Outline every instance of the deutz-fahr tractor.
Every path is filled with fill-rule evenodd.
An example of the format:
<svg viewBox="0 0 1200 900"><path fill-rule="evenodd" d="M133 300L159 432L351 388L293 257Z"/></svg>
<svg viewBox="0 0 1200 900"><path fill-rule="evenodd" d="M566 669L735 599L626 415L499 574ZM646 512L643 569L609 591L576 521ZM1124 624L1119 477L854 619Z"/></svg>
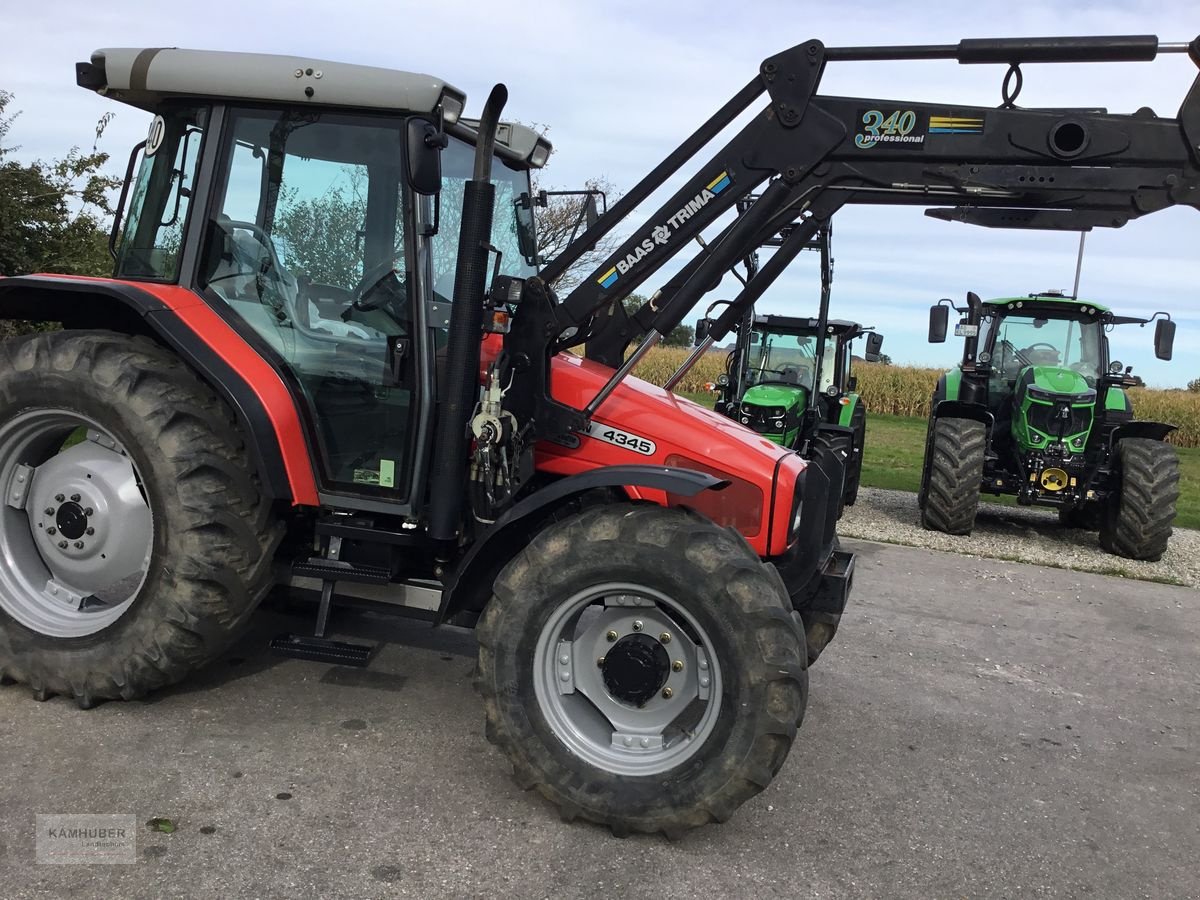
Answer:
<svg viewBox="0 0 1200 900"><path fill-rule="evenodd" d="M793 743L807 703L808 666L835 634L852 585L853 555L835 549L837 467L806 460L721 415L628 376L641 357L684 319L736 262L789 222L797 227L709 332L721 339L816 231L846 203L946 204L968 222L987 212L1078 229L1081 217L1112 226L1172 204L1200 205L1200 83L1175 119L1071 110L1019 110L824 96L817 89L828 62L912 58L1005 63L1152 59L1161 51L1200 54L1200 45L1161 44L1153 37L981 40L918 48L829 48L810 40L767 59L748 84L540 272L537 267L529 170L546 162L551 146L528 129L500 121L507 90L494 87L476 120L464 118L465 94L437 77L302 58L155 48L100 50L75 70L79 85L151 114L149 136L133 150L113 232L114 278L30 275L0 279L0 317L62 323L63 329L0 343L0 680L24 682L37 700L64 694L86 708L106 699L135 698L184 678L228 648L269 589L311 590L317 614L312 636L281 636L277 651L319 661L364 663L371 648L328 638L331 610L359 595L437 623L476 626L487 735L511 761L518 782L550 799L566 817L668 836L729 816L776 777ZM759 108L643 222L626 221L645 200L754 104ZM616 227L629 227L624 243L563 298L550 285ZM629 320L620 301L687 248L696 252ZM750 211L721 228L736 199L770 182ZM949 114L978 125L952 134L930 124Z"/></svg>
<svg viewBox="0 0 1200 900"><path fill-rule="evenodd" d="M1106 331L1115 325L1156 323L1154 341L1156 357L1170 360L1176 324L1163 312L1148 319L1117 315L1102 305L1053 292L983 301L971 292L954 332L965 339L962 365L940 377L933 395L919 502L925 527L953 534L971 533L981 493L1014 495L1020 504L1056 506L1065 525L1099 531L1100 542L1107 551L1132 559L1158 560L1166 549L1180 495L1177 451L1164 441L1175 425L1135 420L1127 388L1135 384L1130 368L1111 358ZM951 303L945 299L930 309L929 340L945 341Z"/></svg>
<svg viewBox="0 0 1200 900"><path fill-rule="evenodd" d="M853 322L828 318L833 269L830 245L832 226L821 228L808 247L820 253L821 291L816 318L747 314L737 326L735 348L726 356L726 372L717 379L715 409L775 442L799 452L803 457L832 456L844 471L839 516L843 505L853 505L857 496L865 441L866 409L855 389L855 379L851 372L853 340L867 334L865 360L877 362L883 338L872 330ZM696 341L703 344L712 323L707 315L696 323ZM780 247L792 229L788 226L764 245ZM745 260L747 274L752 278L759 264L757 251ZM757 197L753 197L738 206L743 214ZM724 302L711 304L708 314Z"/></svg>

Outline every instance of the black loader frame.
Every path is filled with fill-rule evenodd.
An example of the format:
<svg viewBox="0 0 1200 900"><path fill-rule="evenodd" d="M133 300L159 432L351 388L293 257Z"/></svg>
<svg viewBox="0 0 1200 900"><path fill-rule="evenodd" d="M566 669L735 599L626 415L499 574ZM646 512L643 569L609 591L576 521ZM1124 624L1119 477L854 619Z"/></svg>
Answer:
<svg viewBox="0 0 1200 900"><path fill-rule="evenodd" d="M505 341L515 387L505 405L534 439L578 431L647 352L681 322L724 273L786 225L795 225L771 260L759 270L714 323L705 341L708 347L724 338L834 213L846 204L946 205L925 212L933 217L996 227L1077 230L1088 227L1120 227L1129 220L1172 205L1200 206L1200 76L1194 81L1175 119L1160 117L1145 109L1129 116L1088 109L1020 109L1009 92L1001 108L949 106L930 103L823 96L817 92L827 63L847 61L953 59L962 64L1003 64L1019 76L1021 63L1148 62L1160 53L1186 52L1200 67L1200 39L1170 45L1145 36L962 40L957 45L827 48L819 41L804 42L764 61L754 78L540 273L524 283L519 312ZM590 275L560 300L548 286L763 95L770 102ZM549 358L560 350L586 344L586 355L616 369L610 380L582 410L559 403L549 395ZM755 204L709 241L630 318L620 303L745 196L766 183ZM631 355L626 353L637 334L646 335Z"/></svg>

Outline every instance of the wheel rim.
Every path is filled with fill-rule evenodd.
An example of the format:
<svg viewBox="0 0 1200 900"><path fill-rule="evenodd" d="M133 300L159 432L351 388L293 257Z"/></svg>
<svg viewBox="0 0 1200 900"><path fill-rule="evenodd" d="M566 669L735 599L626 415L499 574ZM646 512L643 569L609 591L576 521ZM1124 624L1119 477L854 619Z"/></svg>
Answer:
<svg viewBox="0 0 1200 900"><path fill-rule="evenodd" d="M129 609L145 581L153 544L153 520L136 469L122 447L100 424L78 413L60 409L29 409L0 426L0 490L4 491L0 515L0 608L29 629L54 638L77 638L93 634L114 623Z"/></svg>
<svg viewBox="0 0 1200 900"><path fill-rule="evenodd" d="M555 609L539 633L534 660L534 688L539 707L552 732L576 755L597 768L622 776L655 775L680 765L700 749L716 727L722 698L721 670L711 640L696 620L677 601L645 585L610 583L588 588L570 597Z"/></svg>

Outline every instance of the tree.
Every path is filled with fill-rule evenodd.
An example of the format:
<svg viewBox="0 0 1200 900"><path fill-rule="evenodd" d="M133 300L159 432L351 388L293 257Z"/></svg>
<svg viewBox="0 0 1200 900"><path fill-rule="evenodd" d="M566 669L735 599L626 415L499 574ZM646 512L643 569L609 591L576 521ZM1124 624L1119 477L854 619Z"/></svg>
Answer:
<svg viewBox="0 0 1200 900"><path fill-rule="evenodd" d="M678 347L690 347L694 344L695 332L693 327L681 324L672 330L663 340L663 345ZM631 294L622 301L627 315L631 317L645 304L647 298L637 294ZM634 339L639 340L644 336L639 334Z"/></svg>
<svg viewBox="0 0 1200 900"><path fill-rule="evenodd" d="M886 354L881 353L877 361L878 364L888 366L892 365L892 361L890 356Z"/></svg>
<svg viewBox="0 0 1200 900"><path fill-rule="evenodd" d="M586 219L582 215L587 198L583 196L547 196L547 206L536 208L537 232L537 250L540 257L547 262L560 255L586 228ZM618 234L610 233L577 259L552 285L561 295L569 291L613 253L622 242ZM602 192L610 203L616 199L615 188L606 178L598 177L586 180L583 188ZM533 185L534 197L542 189L540 181L534 180ZM597 202L603 211L603 202L598 197ZM557 190L551 187L546 190Z"/></svg>
<svg viewBox="0 0 1200 900"><path fill-rule="evenodd" d="M101 172L109 157L96 148L112 114L107 114L97 124L92 149L85 153L74 147L62 159L24 163L12 158L18 147L4 143L18 113L7 112L14 95L0 90L0 275L15 275L42 272L87 275L110 275L113 265L107 249L107 221L112 213L108 195L121 181ZM38 328L27 323L0 321L0 336L23 333Z"/></svg>
<svg viewBox="0 0 1200 900"><path fill-rule="evenodd" d="M1190 381L1187 386L1187 389L1189 392L1200 393L1200 378L1197 378Z"/></svg>

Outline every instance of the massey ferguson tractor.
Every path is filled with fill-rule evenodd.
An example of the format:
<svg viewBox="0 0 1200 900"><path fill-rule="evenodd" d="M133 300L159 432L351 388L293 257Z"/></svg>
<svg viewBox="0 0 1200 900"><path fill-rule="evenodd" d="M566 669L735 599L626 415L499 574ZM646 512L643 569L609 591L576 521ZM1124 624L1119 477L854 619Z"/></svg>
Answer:
<svg viewBox="0 0 1200 900"><path fill-rule="evenodd" d="M1103 306L1057 292L982 301L970 293L955 333L965 338L962 365L940 377L933 396L919 501L924 527L952 534L971 533L981 493L1014 495L1020 504L1056 506L1065 525L1099 531L1100 544L1111 553L1134 559L1158 560L1167 548L1180 492L1178 454L1165 440L1175 425L1135 420L1127 388L1135 384L1130 368L1111 358L1106 331L1113 326L1156 322L1154 344L1157 359L1171 360L1175 324L1165 312L1148 319L1117 315ZM930 342L945 341L951 302L945 299L930 309Z"/></svg>
<svg viewBox="0 0 1200 900"><path fill-rule="evenodd" d="M152 114L150 133L133 151L112 239L114 278L31 275L0 279L0 317L61 323L63 329L0 343L0 674L44 699L61 693L86 708L106 699L135 698L182 679L229 647L272 585L319 591L314 635L281 637L277 650L317 661L362 662L371 649L326 638L329 610L357 589L431 622L476 625L487 735L511 761L519 783L546 796L563 813L627 832L677 833L729 817L781 770L806 709L809 664L834 635L851 589L853 556L834 549L839 462L800 456L717 413L628 376L639 359L678 324L736 262L789 222L793 232L714 324L707 341L720 340L824 222L846 203L946 204L967 221L1049 227L1111 226L1173 204L1200 205L1200 86L1193 86L1178 118L1071 110L1031 110L823 96L817 90L827 63L915 58L997 63L1145 60L1181 50L1200 62L1200 44L1162 45L1153 37L980 40L911 48L829 48L810 40L766 60L748 84L541 272L536 267L529 171L545 162L551 147L527 129L500 121L507 91L497 85L474 120L464 118L465 94L436 77L301 58L154 48L100 50L75 70L78 85ZM640 225L627 221L635 208L753 104L754 114ZM628 236L620 248L563 298L547 287L600 238L620 226ZM684 249L695 255L628 320L620 302ZM734 222L722 217L738 199L766 184L757 203Z"/></svg>

